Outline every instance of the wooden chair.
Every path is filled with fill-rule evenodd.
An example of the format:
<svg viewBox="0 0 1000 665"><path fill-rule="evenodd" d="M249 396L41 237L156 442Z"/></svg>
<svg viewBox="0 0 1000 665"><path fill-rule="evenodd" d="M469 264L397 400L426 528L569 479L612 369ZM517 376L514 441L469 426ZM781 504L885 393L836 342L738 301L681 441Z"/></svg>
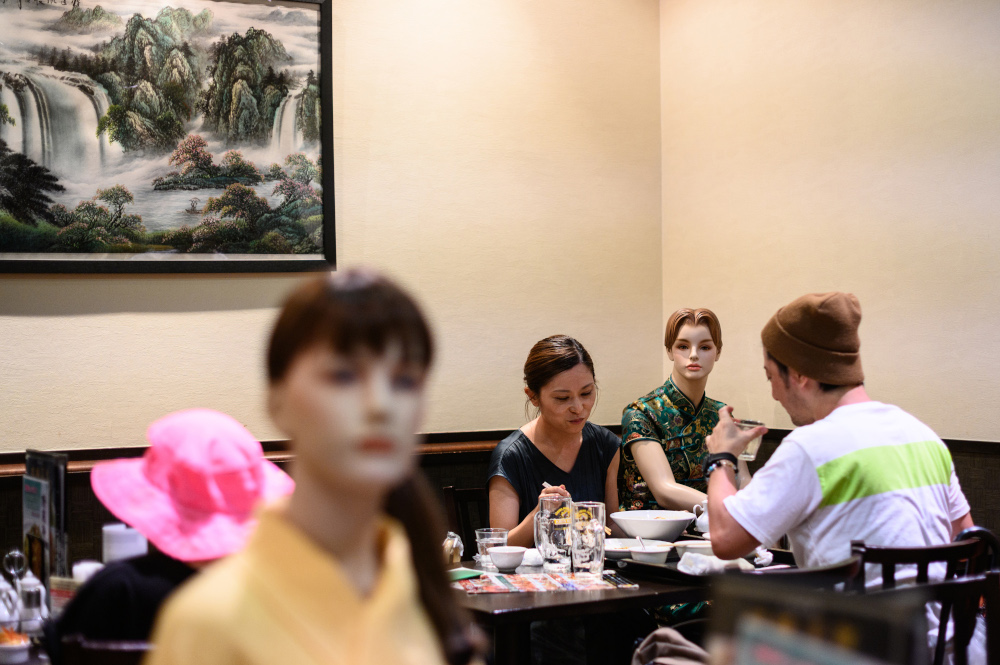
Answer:
<svg viewBox="0 0 1000 665"><path fill-rule="evenodd" d="M957 535L954 540L958 541L976 538L982 540L989 551L989 557L983 559L984 566L979 567L975 572L981 572L984 570L997 570L1000 565L1000 539L990 530L980 526L973 526L964 530Z"/></svg>
<svg viewBox="0 0 1000 665"><path fill-rule="evenodd" d="M901 548L867 546L861 541L852 541L852 552L861 556L865 564L882 565L882 590L896 589L896 567L900 565L915 565L917 569L916 584L932 595L930 600L940 602L939 627L933 663L939 665L943 662L947 639L947 626L950 620L954 623L955 633L953 644L957 660L959 652L964 657L975 626L976 614L985 592L981 583L970 582L966 584L963 579L985 567L988 538L976 536L937 546ZM943 563L947 566L943 581L929 582L929 566L934 563ZM866 593L865 574L863 568L854 586L857 591ZM994 614L1000 612L1000 605L994 600ZM994 653L1000 647L994 637ZM951 586L944 582L957 582Z"/></svg>
<svg viewBox="0 0 1000 665"><path fill-rule="evenodd" d="M62 642L63 662L67 665L139 665L147 653L153 647L150 643L143 641L117 641L89 640L80 635L70 635L63 638Z"/></svg>
<svg viewBox="0 0 1000 665"><path fill-rule="evenodd" d="M443 488L443 501L449 529L461 536L464 546L464 559L471 559L476 550L475 529L489 527L488 493L486 488L457 488L450 486Z"/></svg>
<svg viewBox="0 0 1000 665"><path fill-rule="evenodd" d="M945 626L949 616L953 626L952 645L955 665L968 665L968 648L980 614L985 613L986 643L986 663L996 663L1000 657L1000 571L989 571L983 574L870 593L867 597L874 598L895 595L914 595L923 598L925 602L937 601L941 606L941 627ZM933 663L939 665L944 662L945 640L946 630L939 628Z"/></svg>
<svg viewBox="0 0 1000 665"><path fill-rule="evenodd" d="M844 590L851 590L855 581L863 570L863 564L861 556L853 553L849 558L841 562L825 566L810 568L797 568L793 567L768 570L759 569L752 571L747 571L743 574L757 575L796 584L808 588L834 590L841 584Z"/></svg>
<svg viewBox="0 0 1000 665"><path fill-rule="evenodd" d="M882 589L891 589L896 587L896 567L900 565L915 565L917 569L916 584L926 584L929 580L928 571L931 563L946 563L946 571L944 579L948 580L974 572L979 564L978 560L986 550L985 542L978 538L973 538L935 546L904 548L868 546L862 541L851 541L852 554L860 555L864 563L881 565L882 575ZM863 568L855 583L855 590L862 592L866 590L865 572Z"/></svg>

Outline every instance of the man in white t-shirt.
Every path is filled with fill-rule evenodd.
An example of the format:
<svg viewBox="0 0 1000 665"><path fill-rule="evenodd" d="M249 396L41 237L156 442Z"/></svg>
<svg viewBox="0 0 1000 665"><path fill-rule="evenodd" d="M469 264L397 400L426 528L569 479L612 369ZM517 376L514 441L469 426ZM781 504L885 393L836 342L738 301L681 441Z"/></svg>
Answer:
<svg viewBox="0 0 1000 665"><path fill-rule="evenodd" d="M733 423L730 406L720 410L720 422L705 442L710 453L705 462L713 552L722 559L737 558L788 533L797 565L812 568L842 561L850 555L850 542L857 539L876 546L911 547L948 543L963 529L973 525L967 501L962 493L948 449L930 428L898 407L870 400L865 390L859 350L860 305L854 295L837 292L805 295L779 310L763 327L764 367L775 400L780 402L796 426L745 489L739 491L735 476L735 458L752 438L767 430L740 431ZM866 578L870 586L881 582L874 566Z"/></svg>

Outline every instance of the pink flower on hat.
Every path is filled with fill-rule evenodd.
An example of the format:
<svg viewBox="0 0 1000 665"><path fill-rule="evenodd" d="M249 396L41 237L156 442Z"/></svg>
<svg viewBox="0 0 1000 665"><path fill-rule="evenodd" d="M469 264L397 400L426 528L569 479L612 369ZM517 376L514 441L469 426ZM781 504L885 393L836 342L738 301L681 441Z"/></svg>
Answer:
<svg viewBox="0 0 1000 665"><path fill-rule="evenodd" d="M96 464L91 475L91 483L97 497L115 516L135 528L166 555L185 561L198 561L216 559L241 549L256 524L253 511L256 505L290 494L295 482L275 465L264 458L260 443L239 423L228 415L208 409L191 409L170 414L152 423L146 431L150 446L142 458L117 460Z"/></svg>

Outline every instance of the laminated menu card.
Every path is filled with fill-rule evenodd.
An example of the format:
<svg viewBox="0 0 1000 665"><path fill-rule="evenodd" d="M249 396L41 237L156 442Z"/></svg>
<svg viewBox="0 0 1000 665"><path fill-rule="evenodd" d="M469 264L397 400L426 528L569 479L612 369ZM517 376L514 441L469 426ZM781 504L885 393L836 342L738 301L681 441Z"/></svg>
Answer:
<svg viewBox="0 0 1000 665"><path fill-rule="evenodd" d="M638 588L635 584L620 582L607 579L596 579L590 574L551 574L541 573L519 574L507 574L487 573L478 578L459 580L452 583L454 588L463 590L470 594L493 593L510 593L623 588Z"/></svg>
<svg viewBox="0 0 1000 665"><path fill-rule="evenodd" d="M66 523L66 512L65 476L68 458L65 454L40 451L28 449L25 456L25 473L22 486L22 531L24 539L24 551L29 568L48 589L50 575L66 577L70 575L68 560L68 539Z"/></svg>

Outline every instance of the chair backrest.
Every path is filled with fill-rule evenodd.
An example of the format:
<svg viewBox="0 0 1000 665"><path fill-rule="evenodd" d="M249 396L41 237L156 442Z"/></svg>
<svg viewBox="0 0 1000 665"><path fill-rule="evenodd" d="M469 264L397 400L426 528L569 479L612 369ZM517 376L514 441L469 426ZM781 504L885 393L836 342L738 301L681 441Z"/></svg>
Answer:
<svg viewBox="0 0 1000 665"><path fill-rule="evenodd" d="M928 601L938 601L941 606L941 615L933 663L939 665L944 662L948 619L953 624L952 645L955 665L967 665L969 646L981 611L985 612L986 644L986 663L996 663L1000 655L1000 572L989 571L983 574L958 578L903 588L878 591L869 594L870 598L910 594L919 595Z"/></svg>
<svg viewBox="0 0 1000 665"><path fill-rule="evenodd" d="M449 486L443 488L443 500L449 529L461 536L464 546L464 559L471 559L476 550L475 529L489 527L488 494L486 488L457 488Z"/></svg>
<svg viewBox="0 0 1000 665"><path fill-rule="evenodd" d="M991 531L981 526L972 526L961 531L954 539L956 542L973 538L982 540L989 551L989 557L984 557L981 564L975 572L981 572L984 570L997 570L1000 565L1000 539Z"/></svg>
<svg viewBox="0 0 1000 665"><path fill-rule="evenodd" d="M153 647L150 643L143 641L117 641L93 640L87 639L80 635L70 635L63 638L62 643L62 659L65 665L139 665L147 653Z"/></svg>
<svg viewBox="0 0 1000 665"><path fill-rule="evenodd" d="M741 574L747 574L765 576L814 589L834 589L841 584L845 590L852 589L855 581L862 572L863 564L861 556L854 554L844 561L826 566L811 568L797 568L793 567L768 570L764 569L758 569Z"/></svg>
<svg viewBox="0 0 1000 665"><path fill-rule="evenodd" d="M884 547L868 546L862 541L851 541L852 554L860 555L865 564L881 564L883 589L891 589L896 587L896 567L900 565L916 565L917 571L916 584L926 584L929 579L929 566L933 563L946 563L945 581L975 571L978 558L982 556L986 549L983 541L977 538L973 538L940 545L921 547ZM855 582L855 589L862 592L866 589L864 567Z"/></svg>

